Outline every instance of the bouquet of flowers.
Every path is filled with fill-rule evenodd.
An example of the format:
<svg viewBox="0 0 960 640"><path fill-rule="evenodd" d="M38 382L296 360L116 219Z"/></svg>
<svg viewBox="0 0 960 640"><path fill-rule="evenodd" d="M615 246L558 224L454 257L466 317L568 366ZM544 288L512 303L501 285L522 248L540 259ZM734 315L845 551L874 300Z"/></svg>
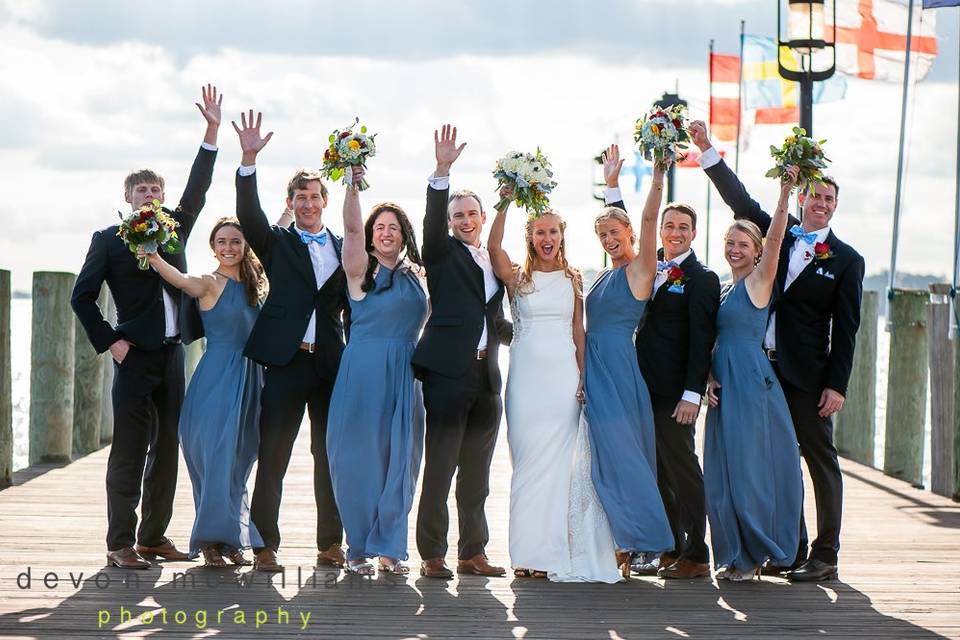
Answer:
<svg viewBox="0 0 960 640"><path fill-rule="evenodd" d="M358 131L353 130L359 123L359 118L350 126L342 130L334 130L328 138L329 148L324 152L321 173L326 177L335 181L343 178L343 183L349 186L352 182L352 173L348 170L355 166L366 166L366 159L375 156L376 148L374 139L376 134L368 135L366 126L361 125ZM364 177L358 186L359 190L365 190L370 186Z"/></svg>
<svg viewBox="0 0 960 640"><path fill-rule="evenodd" d="M686 113L686 107L682 105L676 105L668 108L655 107L642 118L636 121L634 137L643 156L648 160L653 160L660 165L666 165L668 161L677 162L676 149L687 149L687 143L690 139L686 129L687 118Z"/></svg>
<svg viewBox="0 0 960 640"><path fill-rule="evenodd" d="M512 151L497 161L492 175L498 180L497 188L510 187L513 192L512 200L525 209L534 217L540 217L549 205L548 195L558 184L552 180L553 174L550 163L538 147L535 154ZM499 209L508 204L512 198L503 198L495 208Z"/></svg>
<svg viewBox="0 0 960 640"><path fill-rule="evenodd" d="M146 253L154 253L161 249L167 253L176 253L182 250L182 245L175 229L181 225L164 211L159 200L154 199L151 203L145 204L137 211L122 219L117 234L122 239L129 250L134 254L138 254L138 249L142 247ZM148 258L138 258L138 265L141 270L149 269Z"/></svg>
<svg viewBox="0 0 960 640"><path fill-rule="evenodd" d="M769 177L782 179L786 173L786 166L799 166L798 186L803 192L809 185L815 188L815 184L823 184L823 171L827 166L829 159L824 154L822 146L827 140L816 141L806 136L805 129L794 126L792 135L788 136L781 147L771 146L770 150L776 166L770 169L765 175Z"/></svg>

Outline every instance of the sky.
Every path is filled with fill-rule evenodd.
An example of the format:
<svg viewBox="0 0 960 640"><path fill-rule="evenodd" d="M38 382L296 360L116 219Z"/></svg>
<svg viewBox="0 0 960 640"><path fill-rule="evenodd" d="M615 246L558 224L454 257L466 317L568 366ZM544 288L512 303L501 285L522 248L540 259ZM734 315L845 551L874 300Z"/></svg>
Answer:
<svg viewBox="0 0 960 640"><path fill-rule="evenodd" d="M205 239L216 218L235 213L233 178L241 153L230 121L249 108L263 112L264 129L276 132L258 160L260 196L270 218L282 212L286 181L298 166L318 166L329 132L360 117L377 136L378 155L369 162L364 208L388 199L404 206L419 232L427 177L433 169L433 129L450 121L468 146L452 171L452 186L470 188L494 202L493 163L507 151L542 149L553 163L558 187L550 202L566 218L568 255L575 267L598 268L603 258L591 224L600 206L592 197L597 168L591 159L612 141L630 156L633 124L663 92L677 89L689 103L692 118L705 118L708 98L707 51L712 38L718 52L736 53L741 18L749 33L775 36L777 3L769 0L625 0L541 2L440 0L327 2L300 0L272 3L251 0L145 3L114 1L0 0L0 268L12 270L14 289L29 291L33 270L79 271L93 231L111 225L124 210L122 179L131 170L149 166L166 177L168 205L177 202L206 124L195 107L203 83L215 83L224 96L218 163L206 205L187 250L191 272L203 273L216 267ZM901 99L901 85L850 79L845 100L814 107L814 134L823 139L841 190L833 231L865 256L868 275L889 267ZM952 266L957 127L958 9L937 10L940 53L930 74L910 95L907 166L898 268L947 276ZM707 179L699 169L682 169L677 174L677 197L697 207L701 222L694 248L711 266L722 272L721 236L732 215L713 194L709 226L706 222ZM768 148L783 141L789 126L754 126L740 160L740 177L759 202L773 209L779 186L762 175L772 165ZM511 211L506 245L515 261L522 260L522 212ZM342 187L333 184L324 220L335 231L341 229ZM638 216L644 198L624 179L627 208Z"/></svg>

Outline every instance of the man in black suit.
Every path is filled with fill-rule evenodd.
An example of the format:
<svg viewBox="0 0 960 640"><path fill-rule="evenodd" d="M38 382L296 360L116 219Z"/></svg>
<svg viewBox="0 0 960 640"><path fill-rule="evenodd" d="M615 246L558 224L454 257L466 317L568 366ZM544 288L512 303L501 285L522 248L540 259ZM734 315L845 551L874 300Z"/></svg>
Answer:
<svg viewBox="0 0 960 640"><path fill-rule="evenodd" d="M667 203L661 216L660 235L662 246L658 253L658 268L653 294L636 338L638 362L652 400L656 441L658 486L674 535L675 549L660 556L659 564L641 562L639 573L654 573L665 578L709 577L709 552L705 542L706 522L703 475L695 450L695 426L710 367L720 293L719 278L699 261L690 246L696 234L697 215L690 206L680 203ZM619 175L622 164L617 146L612 144L605 156L606 202L612 206L624 208L619 186Z"/></svg>
<svg viewBox="0 0 960 640"><path fill-rule="evenodd" d="M317 566L343 566L342 526L332 489L326 447L327 413L344 343L343 314L347 308L345 275L341 266L341 239L324 227L321 214L327 203L327 190L318 171L300 169L287 186L287 207L293 211L295 222L288 227L271 226L259 202L256 178L256 156L273 135L260 135L261 114L251 112L242 115L242 128L232 123L239 136L243 155L236 180L237 214L246 238L264 266L271 286L243 353L266 367L261 403L260 438L257 473L251 505L251 517L262 536L266 547L255 549L255 569L270 572L283 571L276 554L281 541L278 522L283 480L306 407L311 423L311 450L314 460L314 488L317 513Z"/></svg>
<svg viewBox="0 0 960 640"><path fill-rule="evenodd" d="M94 233L86 259L74 286L71 304L98 354L109 350L116 364L112 393L114 420L114 434L106 471L108 523L107 541L107 562L120 568L143 569L151 565L143 556L177 560L189 559L164 535L171 517L177 476L179 415L184 393L184 355L180 340L181 292L162 280L155 271L138 269L137 258L117 235L118 224ZM203 89L203 105L196 103L207 123L206 132L178 206L174 211L165 210L180 224L176 231L185 246L211 184L217 151L216 142L220 121L222 96L217 96L216 88L209 85ZM129 174L124 183L124 198L134 212L155 199L165 202L164 180L155 172L145 169ZM105 319L96 302L103 282L107 283L117 307L118 325L113 328ZM168 255L166 259L179 270L186 271L186 260L183 252ZM142 518L138 529L136 508L141 496L142 483Z"/></svg>
<svg viewBox="0 0 960 640"><path fill-rule="evenodd" d="M792 242L786 240L781 247L778 272L764 348L776 371L790 409L801 452L811 477L817 508L817 537L807 551L808 536L802 514L800 524L800 543L794 568L786 574L793 581L816 581L835 578L837 570L842 508L842 477L833 440L832 416L842 408L852 366L856 335L859 326L864 260L853 248L838 239L829 226L838 202L839 186L831 178L800 195L802 221L790 217ZM696 121L689 126L692 141L702 150L701 164L726 204L733 210L735 217L753 221L765 235L771 220L711 145L704 122Z"/></svg>
<svg viewBox="0 0 960 640"><path fill-rule="evenodd" d="M423 561L420 574L431 578L450 578L454 575L445 563L449 519L446 503L454 471L458 472L456 493L459 523L458 572L490 576L504 576L505 569L490 565L484 552L489 536L483 505L489 492L489 472L502 409L498 350L501 339L497 332L511 330L502 320L503 284L496 278L486 249L481 245L480 236L486 217L478 196L465 190L449 194L449 170L466 144L456 145L456 129L446 124L435 138L437 164L427 192L422 254L426 267L432 309L412 361L422 382L426 414L425 463L417 526L417 546Z"/></svg>

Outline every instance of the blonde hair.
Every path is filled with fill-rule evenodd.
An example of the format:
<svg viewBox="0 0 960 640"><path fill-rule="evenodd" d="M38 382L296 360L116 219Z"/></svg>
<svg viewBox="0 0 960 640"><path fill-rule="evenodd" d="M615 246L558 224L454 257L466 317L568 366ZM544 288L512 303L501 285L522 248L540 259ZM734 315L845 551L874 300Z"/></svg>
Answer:
<svg viewBox="0 0 960 640"><path fill-rule="evenodd" d="M565 255L565 236L566 224L562 217L554 209L548 209L538 218L531 216L527 219L524 232L526 248L526 255L523 267L517 266L517 291L520 295L533 292L533 282L532 275L533 267L536 256L536 252L533 242L533 232L536 221L546 215L554 216L557 220L561 231L561 238L556 260L560 265L565 275L572 280L575 293L578 297L582 295L581 275L578 270L570 266Z"/></svg>
<svg viewBox="0 0 960 640"><path fill-rule="evenodd" d="M753 243L757 252L757 256L755 259L755 264L759 262L763 252L763 246L764 242L762 233L756 224L748 220L740 219L736 219L728 228L723 235L725 242L732 230L737 230L745 234Z"/></svg>
<svg viewBox="0 0 960 640"><path fill-rule="evenodd" d="M596 216L594 226L595 234L600 223L614 220L619 222L631 230L631 244L637 243L637 236L632 230L632 224L626 211L618 207L609 206L604 208L602 212Z"/></svg>

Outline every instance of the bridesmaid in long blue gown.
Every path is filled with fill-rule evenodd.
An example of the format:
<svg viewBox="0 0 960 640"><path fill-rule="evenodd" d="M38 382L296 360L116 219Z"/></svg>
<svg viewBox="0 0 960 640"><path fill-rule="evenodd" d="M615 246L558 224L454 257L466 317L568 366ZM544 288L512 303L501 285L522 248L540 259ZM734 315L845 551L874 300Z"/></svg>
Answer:
<svg viewBox="0 0 960 640"><path fill-rule="evenodd" d="M413 501L422 450L424 415L419 383L415 382L411 359L417 338L427 312L426 295L414 270L422 265L412 227L401 207L391 203L377 204L363 225L357 189L348 186L344 204L343 266L347 276L351 311L350 339L342 358L332 396L328 423L327 444L333 489L345 531L348 548L346 570L363 575L372 575L375 569L368 559L378 555L380 572L407 574L407 519ZM364 172L355 168L353 184L358 184Z"/></svg>
<svg viewBox="0 0 960 640"><path fill-rule="evenodd" d="M595 230L604 249L610 257L613 268L600 274L586 298L585 416L588 422L593 464L592 476L596 491L609 521L618 552L617 559L623 575L628 578L630 552L662 552L673 548L673 538L657 485L654 425L651 400L640 371L633 342L635 333L651 294L656 274L656 222L661 201L665 168L659 165L654 168L653 182L642 214L639 253L634 252L634 238L629 218L622 209L609 207L596 219Z"/></svg>
<svg viewBox="0 0 960 640"><path fill-rule="evenodd" d="M203 553L206 566L224 567L224 555L237 565L249 565L241 550L264 545L260 535L250 519L246 483L258 453L260 392L262 387L262 371L260 366L243 356L243 349L258 313L260 300L266 283L262 267L244 239L239 222L234 218L220 218L210 234L210 244L219 263L218 269L213 274L197 277L182 274L156 253L148 254L149 262L164 280L197 299L207 343L206 349L191 379L182 405L179 423L179 437L193 488L195 518L190 541L190 553L193 558Z"/></svg>
<svg viewBox="0 0 960 640"><path fill-rule="evenodd" d="M762 348L768 321L768 309L786 224L788 200L798 174L793 167L782 187L779 203L764 243L759 229L749 221L737 220L725 235L725 255L733 274L733 285L724 292L718 314L717 339L713 357L705 438L704 467L706 503L711 531L711 541L718 578L734 581L750 580L767 560L774 566L791 566L797 553L802 499L802 485L798 445L789 409L776 375Z"/></svg>

